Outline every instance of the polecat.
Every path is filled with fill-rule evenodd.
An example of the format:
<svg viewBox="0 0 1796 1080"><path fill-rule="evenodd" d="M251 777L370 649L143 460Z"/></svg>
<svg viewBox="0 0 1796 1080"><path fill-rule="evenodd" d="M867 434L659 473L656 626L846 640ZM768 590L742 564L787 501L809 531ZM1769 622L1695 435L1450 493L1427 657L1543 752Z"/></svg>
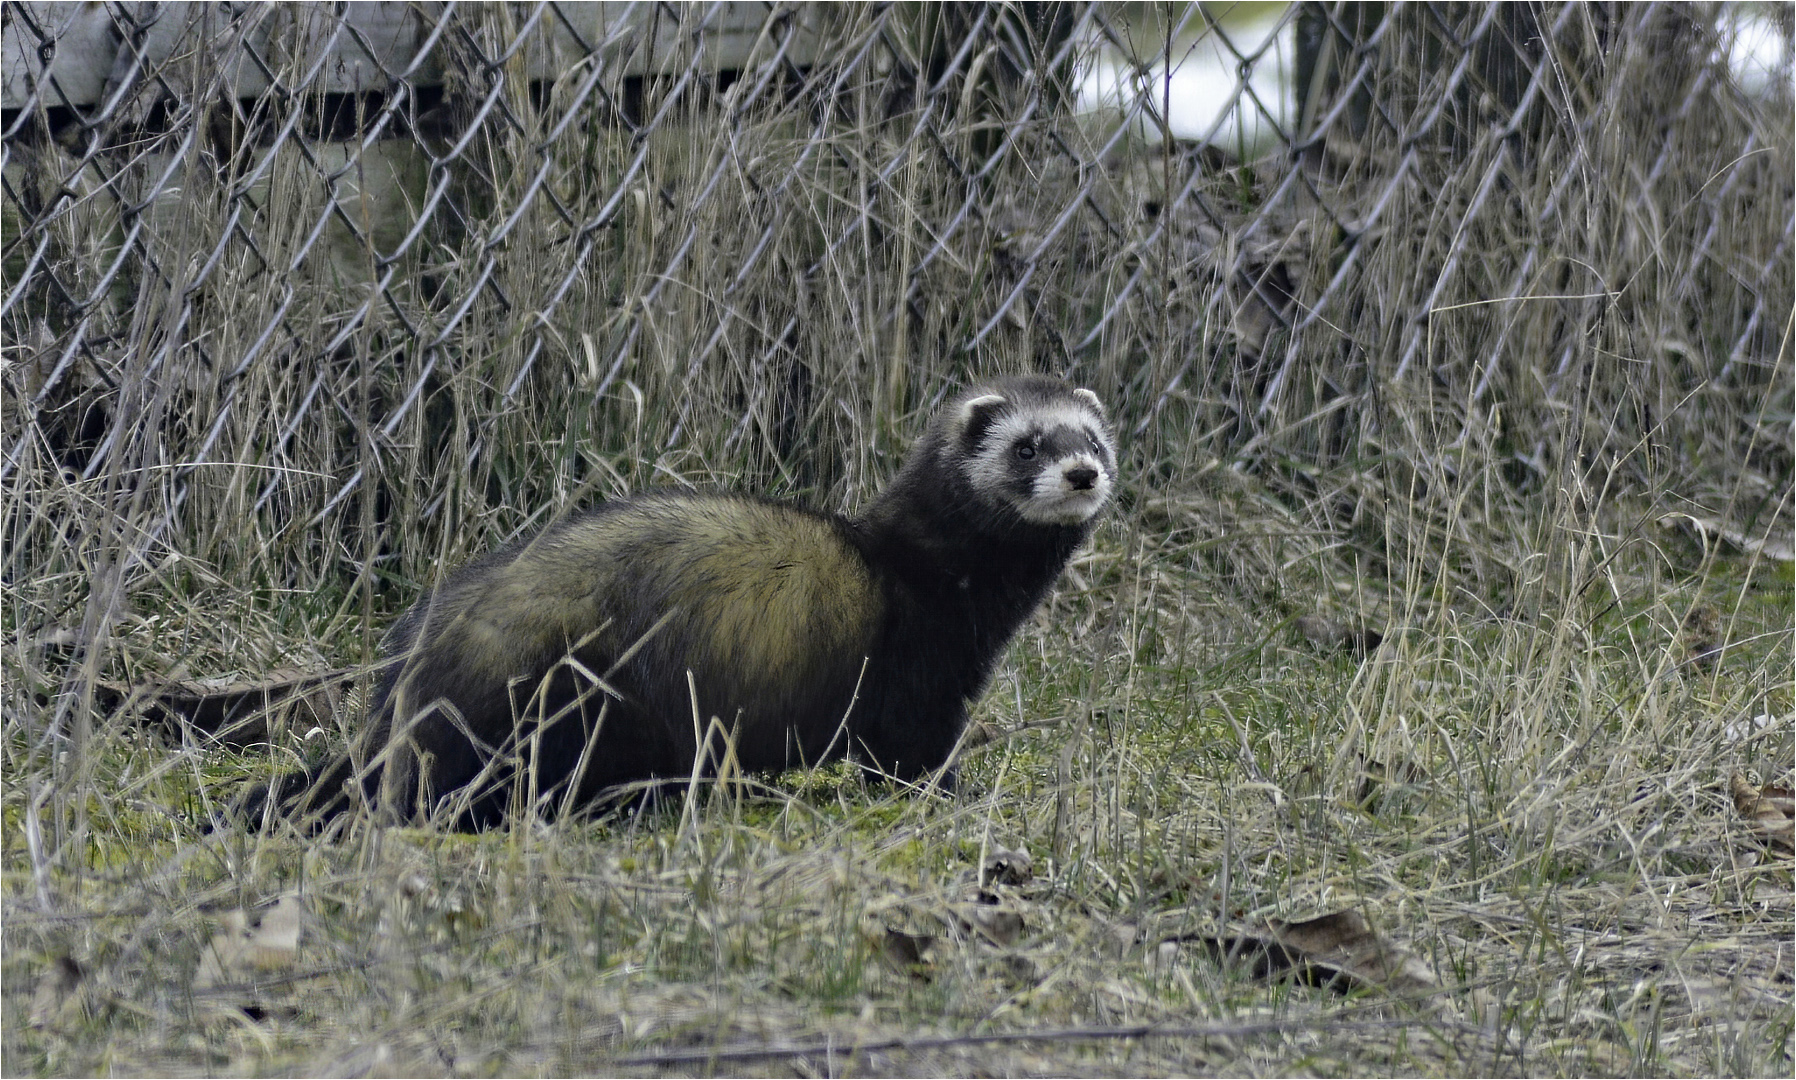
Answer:
<svg viewBox="0 0 1796 1080"><path fill-rule="evenodd" d="M246 799L242 813L257 820L270 799L283 815L336 815L359 794L392 821L445 815L461 827L485 827L526 805L545 815L587 805L628 783L715 773L727 762L745 772L769 772L850 755L871 770L911 781L944 764L1007 642L1045 596L1111 496L1116 469L1113 437L1096 394L1044 376L1001 378L963 393L935 416L894 480L860 518L848 518L754 498L662 492L621 499L571 517L456 571L400 618L383 642L384 670L360 745L325 767L291 774Z"/></svg>

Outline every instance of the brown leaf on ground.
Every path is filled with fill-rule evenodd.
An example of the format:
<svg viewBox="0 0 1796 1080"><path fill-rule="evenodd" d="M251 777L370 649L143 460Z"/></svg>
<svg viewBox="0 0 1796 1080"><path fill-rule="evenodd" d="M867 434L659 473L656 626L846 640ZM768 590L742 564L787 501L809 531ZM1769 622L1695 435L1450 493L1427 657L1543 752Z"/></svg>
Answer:
<svg viewBox="0 0 1796 1080"><path fill-rule="evenodd" d="M1265 932L1223 936L1192 936L1168 939L1197 941L1224 963L1246 965L1255 979L1290 978L1342 992L1361 987L1377 987L1396 992L1431 989L1438 984L1431 971L1414 956L1378 935L1359 912L1349 909L1301 921L1269 920Z"/></svg>
<svg viewBox="0 0 1796 1080"><path fill-rule="evenodd" d="M1796 794L1788 787L1768 785L1756 787L1742 775L1734 773L1728 785L1738 814L1748 822L1749 829L1772 848L1787 854L1796 852Z"/></svg>
<svg viewBox="0 0 1796 1080"><path fill-rule="evenodd" d="M128 702L141 702L145 718L178 729L184 722L228 745L239 746L268 741L270 731L284 726L304 728L328 724L341 704L350 670L306 673L290 669L274 669L264 680L252 681L229 678L188 680L174 679L140 686L102 682L95 687L96 698L103 708L114 709Z"/></svg>

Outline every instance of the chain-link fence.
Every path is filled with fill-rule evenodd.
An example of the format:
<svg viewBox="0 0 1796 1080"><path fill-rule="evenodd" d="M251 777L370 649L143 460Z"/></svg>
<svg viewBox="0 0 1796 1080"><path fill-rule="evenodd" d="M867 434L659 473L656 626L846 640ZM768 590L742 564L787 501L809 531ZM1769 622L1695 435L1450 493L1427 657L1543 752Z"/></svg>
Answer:
<svg viewBox="0 0 1796 1080"><path fill-rule="evenodd" d="M1610 491L1690 481L1742 462L1787 485L1792 270L1792 124L1788 85L1751 96L1728 73L1724 8L1647 5L1294 5L1252 44L1204 5L1154 9L1078 5L442 4L22 4L5 5L3 473L9 632L78 625L93 636L148 584L303 590L390 577L427 583L434 567L598 496L659 483L713 482L852 505L889 471L922 410L968 373L1036 368L1071 374L1113 401L1129 446L1136 508L1221 458L1317 504L1328 528L1370 489L1328 488L1339 469L1400 495L1483 468L1514 492L1558 490L1573 472ZM1228 89L1204 138L1176 138L1165 73L1200 47L1223 57ZM1089 86L1108 71L1113 100L1094 109Z"/></svg>

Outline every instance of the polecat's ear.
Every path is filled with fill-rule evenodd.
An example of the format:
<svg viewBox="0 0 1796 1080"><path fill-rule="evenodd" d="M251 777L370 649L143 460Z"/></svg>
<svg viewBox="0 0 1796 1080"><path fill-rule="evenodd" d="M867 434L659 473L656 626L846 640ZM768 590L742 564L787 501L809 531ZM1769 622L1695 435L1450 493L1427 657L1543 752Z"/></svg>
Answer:
<svg viewBox="0 0 1796 1080"><path fill-rule="evenodd" d="M975 424L983 419L982 414L1006 403L1006 399L1001 394L987 393L970 399L962 403L956 417L958 430L964 433L972 428Z"/></svg>
<svg viewBox="0 0 1796 1080"><path fill-rule="evenodd" d="M1093 391L1085 388L1078 388L1073 390L1073 395L1088 403L1097 413L1100 418L1107 419L1107 414L1101 401Z"/></svg>

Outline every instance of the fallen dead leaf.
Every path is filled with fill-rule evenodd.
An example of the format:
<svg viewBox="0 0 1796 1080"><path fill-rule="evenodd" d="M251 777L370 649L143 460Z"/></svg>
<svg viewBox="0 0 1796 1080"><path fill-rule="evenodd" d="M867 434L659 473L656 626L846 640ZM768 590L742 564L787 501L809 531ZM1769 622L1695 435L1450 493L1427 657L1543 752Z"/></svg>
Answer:
<svg viewBox="0 0 1796 1080"><path fill-rule="evenodd" d="M1219 936L1185 935L1167 941L1193 941L1203 945L1224 964L1246 964L1255 979L1286 977L1344 992L1359 987L1379 987L1396 993L1430 989L1439 984L1422 961L1378 935L1358 911L1349 909L1301 921L1270 920L1264 932Z"/></svg>
<svg viewBox="0 0 1796 1080"><path fill-rule="evenodd" d="M1750 830L1771 847L1787 854L1796 852L1796 793L1787 787L1768 785L1756 787L1742 775L1735 774L1730 778L1729 789L1738 814L1748 822Z"/></svg>

